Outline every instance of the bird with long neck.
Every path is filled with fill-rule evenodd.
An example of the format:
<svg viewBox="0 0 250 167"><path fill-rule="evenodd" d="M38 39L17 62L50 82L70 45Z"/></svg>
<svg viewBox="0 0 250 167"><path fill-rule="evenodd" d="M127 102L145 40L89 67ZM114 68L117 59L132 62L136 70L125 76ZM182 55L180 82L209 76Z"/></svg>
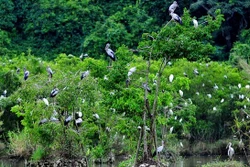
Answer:
<svg viewBox="0 0 250 167"><path fill-rule="evenodd" d="M53 76L53 71L52 70L48 65L47 70L49 77L49 81Z"/></svg>
<svg viewBox="0 0 250 167"><path fill-rule="evenodd" d="M173 13L170 13L170 16L173 18L171 20L178 22L180 24L182 24L182 20L181 17L180 17L175 13L171 12Z"/></svg>
<svg viewBox="0 0 250 167"><path fill-rule="evenodd" d="M110 49L110 43L107 43L105 47L105 50L108 56L111 60L110 60L109 62L109 66L111 66L112 62L111 61L112 60L115 61L116 61L116 57L114 51Z"/></svg>
<svg viewBox="0 0 250 167"><path fill-rule="evenodd" d="M175 0L169 7L169 13L173 13L176 9L178 7L179 7L177 2Z"/></svg>
<svg viewBox="0 0 250 167"><path fill-rule="evenodd" d="M161 153L163 151L164 147L165 144L163 140L162 141L162 145L158 147L157 148L155 152L154 150L154 154L153 152L152 157L155 157L158 152L158 154Z"/></svg>
<svg viewBox="0 0 250 167"><path fill-rule="evenodd" d="M234 149L232 148L232 144L233 143L229 142L226 148L228 148L228 155L230 160L232 160L232 158L234 154Z"/></svg>

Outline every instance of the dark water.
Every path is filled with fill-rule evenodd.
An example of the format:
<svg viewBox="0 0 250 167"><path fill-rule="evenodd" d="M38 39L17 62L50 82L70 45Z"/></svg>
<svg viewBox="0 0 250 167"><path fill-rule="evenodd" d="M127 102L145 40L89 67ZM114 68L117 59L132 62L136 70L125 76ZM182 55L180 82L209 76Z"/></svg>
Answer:
<svg viewBox="0 0 250 167"><path fill-rule="evenodd" d="M169 163L168 166L171 167L200 167L205 164L210 162L219 161L223 161L228 160L228 157L226 156L192 156L190 157L182 158L175 163ZM24 161L10 160L0 160L0 167L25 167L25 165ZM119 161L118 161L113 164L92 164L89 166L94 167L118 167ZM246 158L243 156L235 156L234 159L235 160L242 162L246 164L247 162Z"/></svg>

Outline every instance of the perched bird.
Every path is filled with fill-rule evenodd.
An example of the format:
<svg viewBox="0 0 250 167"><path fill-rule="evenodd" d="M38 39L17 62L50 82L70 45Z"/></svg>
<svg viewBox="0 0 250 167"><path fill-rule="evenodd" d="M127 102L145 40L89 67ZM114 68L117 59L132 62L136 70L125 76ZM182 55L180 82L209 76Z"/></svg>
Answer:
<svg viewBox="0 0 250 167"><path fill-rule="evenodd" d="M89 75L90 71L88 70L86 71L84 71L81 75L81 80Z"/></svg>
<svg viewBox="0 0 250 167"><path fill-rule="evenodd" d="M74 125L78 127L79 126L80 126L83 121L82 118L77 118L76 120L75 118Z"/></svg>
<svg viewBox="0 0 250 167"><path fill-rule="evenodd" d="M179 90L179 93L182 98L183 96L183 91L181 90Z"/></svg>
<svg viewBox="0 0 250 167"><path fill-rule="evenodd" d="M198 28L198 21L196 19L192 19L193 23L195 28Z"/></svg>
<svg viewBox="0 0 250 167"><path fill-rule="evenodd" d="M177 2L175 0L169 7L169 13L173 13L176 9L178 7L179 7Z"/></svg>
<svg viewBox="0 0 250 167"><path fill-rule="evenodd" d="M145 130L148 131L150 131L150 128L147 126L145 126Z"/></svg>
<svg viewBox="0 0 250 167"><path fill-rule="evenodd" d="M233 143L229 142L226 148L228 148L228 155L230 160L231 160L234 154L234 150L231 146L233 145L231 144Z"/></svg>
<svg viewBox="0 0 250 167"><path fill-rule="evenodd" d="M108 80L108 78L106 74L104 77L104 80Z"/></svg>
<svg viewBox="0 0 250 167"><path fill-rule="evenodd" d="M199 75L199 72L197 68L196 67L193 71L193 72L195 75Z"/></svg>
<svg viewBox="0 0 250 167"><path fill-rule="evenodd" d="M24 68L24 69L24 80L27 80L29 76L29 71L25 69L27 68Z"/></svg>
<svg viewBox="0 0 250 167"><path fill-rule="evenodd" d="M172 74L170 74L169 78L169 82L172 82L174 78L174 75Z"/></svg>
<svg viewBox="0 0 250 167"><path fill-rule="evenodd" d="M58 115L58 114L56 110L54 110L52 115L51 116L50 120L51 122L55 122L59 121L59 119L55 117Z"/></svg>
<svg viewBox="0 0 250 167"><path fill-rule="evenodd" d="M51 77L52 79L53 73L53 72L49 66L47 67L47 71L50 79Z"/></svg>
<svg viewBox="0 0 250 167"><path fill-rule="evenodd" d="M2 95L5 97L7 96L7 90L4 90Z"/></svg>
<svg viewBox="0 0 250 167"><path fill-rule="evenodd" d="M44 103L48 106L49 106L49 103L47 99L45 98L43 98Z"/></svg>
<svg viewBox="0 0 250 167"><path fill-rule="evenodd" d="M130 67L128 74L128 78L136 71L136 67L132 67L131 69Z"/></svg>
<svg viewBox="0 0 250 167"><path fill-rule="evenodd" d="M155 151L154 152L152 155L152 157L155 157L156 156L156 152L157 151L158 154L162 152L164 148L164 141L162 139L162 145L158 147L157 146L157 150Z"/></svg>
<svg viewBox="0 0 250 167"><path fill-rule="evenodd" d="M75 114L75 119L81 118L83 115L81 111L77 112Z"/></svg>
<svg viewBox="0 0 250 167"><path fill-rule="evenodd" d="M147 85L149 84L143 83L142 85L144 89L148 91L150 94L151 92L151 90L149 86Z"/></svg>
<svg viewBox="0 0 250 167"><path fill-rule="evenodd" d="M181 17L180 17L175 13L170 13L170 16L173 18L170 20L173 20L181 24L182 24L182 20Z"/></svg>
<svg viewBox="0 0 250 167"><path fill-rule="evenodd" d="M100 119L99 115L96 113L92 115L97 119Z"/></svg>
<svg viewBox="0 0 250 167"><path fill-rule="evenodd" d="M187 77L189 76L185 73L187 72L183 72L183 74L186 78Z"/></svg>
<svg viewBox="0 0 250 167"><path fill-rule="evenodd" d="M69 122L73 119L72 115L70 115L65 119L64 124L65 126L68 125Z"/></svg>
<svg viewBox="0 0 250 167"><path fill-rule="evenodd" d="M84 57L88 57L88 54L87 53L85 54L82 53L79 58L80 58L81 62L82 61Z"/></svg>
<svg viewBox="0 0 250 167"><path fill-rule="evenodd" d="M110 58L111 60L116 61L116 57L114 51L110 49L110 43L107 43L105 47L105 50L107 54ZM111 61L109 65L111 66Z"/></svg>
<svg viewBox="0 0 250 167"><path fill-rule="evenodd" d="M49 121L45 118L41 120L40 119L39 125L41 125Z"/></svg>
<svg viewBox="0 0 250 167"><path fill-rule="evenodd" d="M174 126L173 128L173 125L170 129L170 134L172 134Z"/></svg>
<svg viewBox="0 0 250 167"><path fill-rule="evenodd" d="M180 142L180 146L183 147L184 147L182 142Z"/></svg>
<svg viewBox="0 0 250 167"><path fill-rule="evenodd" d="M17 74L21 73L20 72L20 68L17 68L16 71Z"/></svg>
<svg viewBox="0 0 250 167"><path fill-rule="evenodd" d="M59 93L59 89L57 88L55 88L51 91L50 96L50 97L54 97Z"/></svg>

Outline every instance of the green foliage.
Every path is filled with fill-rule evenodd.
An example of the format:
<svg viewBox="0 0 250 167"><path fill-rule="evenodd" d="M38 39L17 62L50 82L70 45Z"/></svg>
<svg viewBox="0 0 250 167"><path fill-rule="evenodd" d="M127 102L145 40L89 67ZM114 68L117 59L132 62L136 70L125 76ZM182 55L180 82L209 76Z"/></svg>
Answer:
<svg viewBox="0 0 250 167"><path fill-rule="evenodd" d="M235 42L233 48L231 49L230 58L230 62L235 65L237 65L238 64L240 59L246 60L249 64L250 54L250 49L249 45L250 41L250 30L245 30L241 32L240 40L237 42Z"/></svg>
<svg viewBox="0 0 250 167"><path fill-rule="evenodd" d="M146 12L134 6L129 6L124 8L120 11L119 11L113 15L106 19L104 23L98 22L96 23L95 28L90 35L86 37L83 44L84 50L87 50L91 57L98 58L105 52L104 48L106 42L110 42L111 46L114 51L120 46L125 45L131 48L136 48L142 33L149 32L157 28L151 25L154 24L154 20L146 14Z"/></svg>
<svg viewBox="0 0 250 167"><path fill-rule="evenodd" d="M9 144L9 148L10 154L17 156L24 157L29 157L31 152L33 148L33 146L29 139L30 137L31 136L24 131L18 132L13 132L9 131L8 134L9 139L10 143Z"/></svg>
<svg viewBox="0 0 250 167"><path fill-rule="evenodd" d="M40 160L44 157L45 153L45 152L42 147L38 147L33 153L31 157L32 160L36 161Z"/></svg>
<svg viewBox="0 0 250 167"><path fill-rule="evenodd" d="M190 60L207 60L206 57L213 54L216 49L210 44L212 36L211 33L219 28L223 20L223 16L221 15L219 9L216 13L217 15L216 19L212 19L212 17L207 16L206 20L208 24L204 26L202 25L195 29L191 24L192 20L188 11L184 9L184 14L182 18L183 22L183 26L173 21L169 21L158 33L154 33L148 34L150 33L143 34L143 40L140 44L139 48L144 52L147 47L147 52L144 54L152 53L151 58L156 59L163 57L167 57L168 59L172 58L172 59L185 57ZM147 46L152 46L148 48ZM148 56L147 54L143 56Z"/></svg>

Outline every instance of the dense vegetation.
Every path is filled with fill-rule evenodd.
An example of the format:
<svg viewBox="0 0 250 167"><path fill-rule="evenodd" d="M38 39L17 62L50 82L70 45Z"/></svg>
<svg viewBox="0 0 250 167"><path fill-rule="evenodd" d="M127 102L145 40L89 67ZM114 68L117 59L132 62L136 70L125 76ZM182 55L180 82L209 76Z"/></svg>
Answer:
<svg viewBox="0 0 250 167"><path fill-rule="evenodd" d="M249 146L245 141L249 140L249 80L249 42L249 9L250 3L246 1L178 1L180 7L175 11L182 17L183 25L173 22L168 14L168 8L172 1L128 1L124 0L111 2L88 0L27 1L1 0L0 45L1 64L0 75L0 90L3 94L0 99L2 140L8 143L8 152L17 156L29 157L36 160L54 155L72 158L84 155L99 158L112 155L139 153L139 159L150 157L152 152L160 140L169 141L167 145L172 147L181 141L187 145L199 142L214 142L223 139L231 139L241 144L240 150L246 151ZM109 68L104 48L107 42L111 42L111 47L116 53L117 59ZM74 116L79 111L83 113L81 126L75 126L73 120L66 127L64 121L69 116ZM60 90L56 97L50 97L50 92L56 87ZM191 21L195 16L199 22L199 27L195 29ZM30 72L28 79L24 81L24 67ZM53 70L53 78L48 77L47 66ZM136 71L128 78L128 72L132 67L136 67ZM90 74L81 80L81 73L88 70ZM42 120L49 120L55 116L59 121L48 121L42 124ZM146 83L151 89L151 93L142 88ZM78 58L83 53L87 53L89 57ZM145 153L145 145L149 145L149 153ZM141 138L143 134L143 142L137 142ZM48 100L49 104L45 103L44 98ZM145 131L147 126L151 131ZM174 148L181 149L179 145Z"/></svg>

